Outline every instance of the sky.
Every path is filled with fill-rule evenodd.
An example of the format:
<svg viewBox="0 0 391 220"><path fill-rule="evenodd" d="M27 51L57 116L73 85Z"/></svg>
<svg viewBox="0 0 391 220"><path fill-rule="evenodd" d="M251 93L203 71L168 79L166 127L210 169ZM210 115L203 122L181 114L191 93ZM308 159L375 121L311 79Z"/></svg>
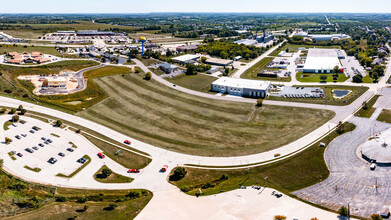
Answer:
<svg viewBox="0 0 391 220"><path fill-rule="evenodd" d="M0 13L138 13L161 12L290 12L350 12L354 13L358 12L369 13L391 13L391 0L278 0L274 1L270 0L144 0L140 1L132 0L20 0L14 1L4 0L0 0Z"/></svg>

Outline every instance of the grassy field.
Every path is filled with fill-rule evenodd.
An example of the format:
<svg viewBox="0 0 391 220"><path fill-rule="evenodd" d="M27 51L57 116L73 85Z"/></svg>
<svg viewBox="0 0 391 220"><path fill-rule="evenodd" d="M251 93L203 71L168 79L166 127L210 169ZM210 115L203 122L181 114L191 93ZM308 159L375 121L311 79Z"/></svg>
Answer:
<svg viewBox="0 0 391 220"><path fill-rule="evenodd" d="M286 101L295 102L312 103L316 104L335 105L349 105L368 90L368 87L356 86L344 86L332 85L328 85L326 86L310 86L313 87L319 87L323 89L324 94L324 98L289 98L273 96L269 96L267 99L271 100ZM351 90L352 92L345 97L341 99L337 99L333 97L332 92L333 89L346 90Z"/></svg>
<svg viewBox="0 0 391 220"><path fill-rule="evenodd" d="M289 82L291 81L291 77L279 77L275 78L269 77L260 77L256 75L266 69L272 70L273 69L266 68L267 64L275 58L271 57L267 57L261 60L250 68L245 71L240 77L246 79L255 79L259 80L276 81Z"/></svg>
<svg viewBox="0 0 391 220"><path fill-rule="evenodd" d="M346 75L342 73L338 75L337 81L334 81L333 78L333 74L313 74L301 73L297 73L296 76L297 81L302 82L345 82L350 77L346 77ZM321 81L320 78L321 75L323 75L327 76L327 79L325 81Z"/></svg>
<svg viewBox="0 0 391 220"><path fill-rule="evenodd" d="M166 78L166 79L174 84L190 89L203 92L207 92L209 91L211 87L211 83L218 79L218 78L215 77L202 74L192 75L181 74L181 75L171 78Z"/></svg>
<svg viewBox="0 0 391 220"><path fill-rule="evenodd" d="M336 137L341 135L334 131L324 138L314 144L304 151L287 159L270 164L262 166L247 169L229 170L214 170L191 168L184 168L188 171L186 175L182 180L176 181L169 181L188 194L193 195L198 192L200 187L204 195L209 195L236 189L240 186L249 186L253 185L264 186L266 181L264 179L267 175L267 186L278 190L285 193L289 193L312 185L318 182L325 180L329 175L329 171L324 160L324 156L325 147L320 147L318 143L323 142L327 145ZM344 133L354 130L355 124L344 123ZM228 176L228 179L222 178L222 175ZM210 185L213 187L206 187Z"/></svg>
<svg viewBox="0 0 391 220"><path fill-rule="evenodd" d="M78 57L74 55L69 55L65 53L63 55L59 52L53 47L39 46L31 46L11 45L0 45L0 54L3 54L11 52L15 52L22 53L25 51L28 53L30 53L34 51L38 51L43 53L60 57L67 57L71 58Z"/></svg>
<svg viewBox="0 0 391 220"><path fill-rule="evenodd" d="M385 109L384 108L377 119L379 121L387 123L391 123L391 110Z"/></svg>
<svg viewBox="0 0 391 220"><path fill-rule="evenodd" d="M321 110L314 111L310 109L273 106L265 106L258 108L253 104L220 101L193 96L166 87L153 80L147 81L142 79L142 74L131 74L124 77L118 76L112 76L96 79L96 83L104 89L110 97L85 111L78 113L78 115L105 125L139 140L167 149L185 153L209 156L221 156L244 155L267 151L291 142L319 127L334 116L333 112ZM274 138L278 132L279 139Z"/></svg>
<svg viewBox="0 0 391 220"><path fill-rule="evenodd" d="M147 166L151 161L151 159L139 155L125 150L117 147L116 146L106 142L100 140L95 138L88 135L83 134L89 141L102 150L104 154L112 159L118 163L129 169L141 169ZM122 151L118 154L116 153L120 150Z"/></svg>
<svg viewBox="0 0 391 220"><path fill-rule="evenodd" d="M98 182L107 183L129 183L133 180L128 177L124 176L123 176L113 172L111 175L106 178L100 178L100 174L101 174L103 169L110 169L105 165L104 164L94 175L94 179L98 181Z"/></svg>
<svg viewBox="0 0 391 220"><path fill-rule="evenodd" d="M0 169L0 218L1 218L10 214L19 213L26 210L30 210L34 207L28 207L25 210L25 205L30 202L34 197L37 204L41 204L53 197L54 192L54 188L49 187L30 183L17 179L12 176L5 173Z"/></svg>
<svg viewBox="0 0 391 220"><path fill-rule="evenodd" d="M379 97L379 95L375 95L374 97L367 102L367 107L365 108L361 107L359 111L356 112L355 116L362 117L370 118L371 116L374 112L377 109L373 108L373 106L376 102Z"/></svg>
<svg viewBox="0 0 391 220"><path fill-rule="evenodd" d="M21 80L16 80L17 76L23 75L40 74L57 74L62 71L66 70L77 71L92 66L99 65L96 62L87 60L83 61L78 60L74 61L65 61L38 67L17 67L1 66L1 74L25 92L27 94L35 99L42 104L47 104L75 112L91 106L106 98L106 94L94 83L93 79L109 75L120 74L126 74L130 72L130 69L125 67L120 67L108 66L97 69L90 70L85 72L84 76L88 77L87 86L85 90L76 93L65 95L53 95L37 96L32 92L35 87L29 82Z"/></svg>
<svg viewBox="0 0 391 220"><path fill-rule="evenodd" d="M152 193L146 190L83 190L58 188L56 198L65 198L65 202L53 202L38 209L18 215L10 217L10 219L25 219L40 220L44 215L44 219L52 220L77 218L78 219L100 219L104 220L109 219L134 219L142 210L152 198ZM109 209L109 204L114 204L118 206L113 210ZM81 198L86 198L87 202L83 203L76 201ZM87 209L83 208L88 205Z"/></svg>

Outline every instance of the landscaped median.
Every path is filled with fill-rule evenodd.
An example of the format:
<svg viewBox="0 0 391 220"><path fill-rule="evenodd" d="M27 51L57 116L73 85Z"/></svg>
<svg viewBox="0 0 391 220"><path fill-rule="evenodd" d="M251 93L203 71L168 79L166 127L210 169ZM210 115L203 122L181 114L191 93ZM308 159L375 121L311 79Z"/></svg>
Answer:
<svg viewBox="0 0 391 220"><path fill-rule="evenodd" d="M359 117L363 117L370 118L373 113L375 112L376 108L373 108L373 106L376 102L380 95L375 95L369 100L364 102L360 109L354 114L355 116Z"/></svg>
<svg viewBox="0 0 391 220"><path fill-rule="evenodd" d="M104 183L128 183L132 182L133 179L129 177L123 176L113 172L105 165L104 164L94 175L94 179L99 182Z"/></svg>
<svg viewBox="0 0 391 220"><path fill-rule="evenodd" d="M87 155L85 155L82 157L88 160L81 166L79 168L69 175L65 175L61 173L60 173L55 176L67 178L71 178L77 174L79 172L91 162L91 158Z"/></svg>
<svg viewBox="0 0 391 220"><path fill-rule="evenodd" d="M243 167L203 167L197 168L197 166L188 167L184 167L187 172L183 178L177 181L169 181L173 184L189 195L195 195L202 192L202 195L209 195L231 190L237 189L241 186L247 186L256 185L263 186L267 183L267 186L288 194L291 192L307 187L324 180L328 177L329 171L324 160L324 152L329 143L335 138L339 136L355 129L355 125L347 122L345 122L327 135L314 142L303 151L285 159L249 168ZM322 147L320 143L324 143L326 147ZM247 165L252 167L252 164Z"/></svg>

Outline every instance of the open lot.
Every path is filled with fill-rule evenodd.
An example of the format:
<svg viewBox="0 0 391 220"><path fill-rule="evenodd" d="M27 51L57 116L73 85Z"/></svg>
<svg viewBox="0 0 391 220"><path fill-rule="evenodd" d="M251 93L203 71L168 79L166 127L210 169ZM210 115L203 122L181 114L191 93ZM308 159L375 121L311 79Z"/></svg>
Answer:
<svg viewBox="0 0 391 220"><path fill-rule="evenodd" d="M77 57L76 55L72 55L66 54L67 53L62 54L53 47L39 46L30 46L12 45L0 45L0 54L3 54L11 52L15 52L22 53L25 51L28 53L30 53L34 51L38 51L44 53L44 54L53 55L59 57L69 58L73 58Z"/></svg>
<svg viewBox="0 0 391 220"><path fill-rule="evenodd" d="M190 75L181 74L181 75L171 78L170 77L166 78L169 81L180 86L194 90L203 92L207 92L209 91L211 87L211 83L218 79L218 78L215 77L202 74L193 75L189 76Z"/></svg>
<svg viewBox="0 0 391 220"><path fill-rule="evenodd" d="M346 77L346 75L342 73L337 75L339 76L338 77L336 81L334 81L333 76L335 74L317 74L299 73L300 72L296 73L296 77L297 81L302 82L345 82L350 77ZM320 80L320 76L322 76L323 75L327 77L327 79L325 80Z"/></svg>
<svg viewBox="0 0 391 220"><path fill-rule="evenodd" d="M267 151L291 142L309 133L333 117L335 113L328 111L289 107L269 106L258 108L251 104L218 101L189 95L166 87L153 80L149 81L143 80L141 74L132 74L123 76L112 76L96 79L96 83L104 89L110 98L78 114L86 118L103 124L139 140L164 148L180 152L199 155L227 156L252 154ZM279 138L274 137L278 132Z"/></svg>

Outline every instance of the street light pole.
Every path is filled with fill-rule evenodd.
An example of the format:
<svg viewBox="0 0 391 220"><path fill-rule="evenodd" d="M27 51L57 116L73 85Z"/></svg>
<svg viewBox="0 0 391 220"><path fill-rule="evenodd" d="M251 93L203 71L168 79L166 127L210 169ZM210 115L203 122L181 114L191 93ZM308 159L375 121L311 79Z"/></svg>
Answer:
<svg viewBox="0 0 391 220"><path fill-rule="evenodd" d="M268 176L267 176L264 178L265 182L265 189L267 186L267 180Z"/></svg>

